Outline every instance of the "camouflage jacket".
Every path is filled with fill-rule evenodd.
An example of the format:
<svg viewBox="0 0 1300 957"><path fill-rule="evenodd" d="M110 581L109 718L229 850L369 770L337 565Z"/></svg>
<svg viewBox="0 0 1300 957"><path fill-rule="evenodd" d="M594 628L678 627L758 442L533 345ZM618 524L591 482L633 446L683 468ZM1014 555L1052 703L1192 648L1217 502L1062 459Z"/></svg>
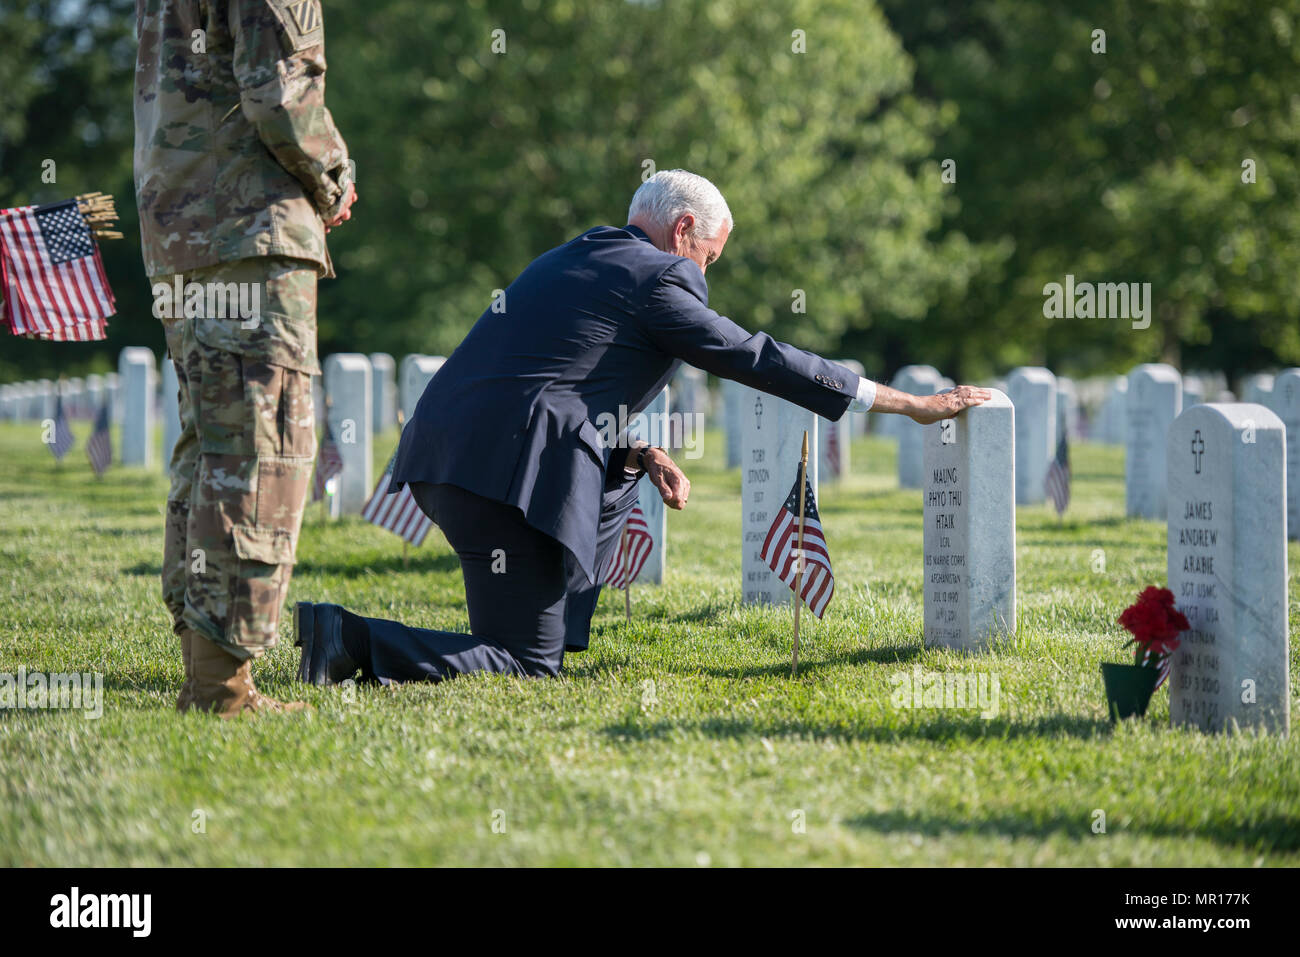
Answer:
<svg viewBox="0 0 1300 957"><path fill-rule="evenodd" d="M250 257L282 255L315 261L322 276L334 275L321 220L336 213L350 179L347 149L324 102L326 68L320 0L136 0L138 47L134 104L135 128L135 182L146 273L151 277Z"/></svg>

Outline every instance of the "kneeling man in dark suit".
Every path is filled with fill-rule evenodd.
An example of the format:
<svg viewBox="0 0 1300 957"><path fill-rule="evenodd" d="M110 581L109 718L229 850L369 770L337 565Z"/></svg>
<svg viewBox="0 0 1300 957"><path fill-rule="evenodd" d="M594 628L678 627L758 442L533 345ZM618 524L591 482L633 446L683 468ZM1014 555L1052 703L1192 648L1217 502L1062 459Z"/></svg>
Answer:
<svg viewBox="0 0 1300 957"><path fill-rule="evenodd" d="M720 257L734 223L722 194L706 179L682 170L660 171L636 190L625 227L598 226L535 259L505 290L505 311L487 310L430 382L401 436L390 491L408 484L418 505L441 529L462 563L471 634L437 631L354 615L336 605L299 603L295 616L301 680L322 686L361 674L382 681L437 680L477 670L541 677L558 675L565 651L585 649L600 587L596 574L616 547L623 523L636 501L638 478L647 474L669 507L682 509L690 496L690 481L664 450L626 439L604 442L596 422L630 421L658 395L681 362L774 395L835 421L849 409L902 413L923 424L938 421L990 397L988 391L965 386L934 396L912 396L862 378L847 368L759 333L751 334L707 306L706 268Z"/></svg>

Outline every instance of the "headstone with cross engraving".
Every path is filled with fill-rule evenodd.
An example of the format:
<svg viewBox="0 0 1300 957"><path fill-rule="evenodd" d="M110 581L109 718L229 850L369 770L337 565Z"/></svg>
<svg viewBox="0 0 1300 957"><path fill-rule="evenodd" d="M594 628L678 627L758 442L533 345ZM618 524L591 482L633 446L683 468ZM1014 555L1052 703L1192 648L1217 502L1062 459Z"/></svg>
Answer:
<svg viewBox="0 0 1300 957"><path fill-rule="evenodd" d="M805 429L810 437L808 476L815 497L818 489L818 438L817 415L789 402L747 387L742 397L742 603L782 604L790 600L792 592L768 566L761 554L765 539L797 477Z"/></svg>
<svg viewBox="0 0 1300 957"><path fill-rule="evenodd" d="M417 405L428 383L445 362L445 357L415 354L405 356L399 368L399 407L403 414L403 422L409 422L413 416Z"/></svg>
<svg viewBox="0 0 1300 957"><path fill-rule="evenodd" d="M923 491L924 629L925 645L968 651L987 649L998 638L1016 633L1015 480L1016 409L1004 393L994 390L991 399L952 418L925 427L924 462L926 481Z"/></svg>
<svg viewBox="0 0 1300 957"><path fill-rule="evenodd" d="M1190 625L1172 659L1170 709L1172 723L1214 732L1235 727L1285 732L1289 729L1288 573L1287 569L1284 426L1274 412L1258 404L1200 404L1181 414L1168 430L1166 448L1169 512L1167 529L1169 586Z"/></svg>
<svg viewBox="0 0 1300 957"><path fill-rule="evenodd" d="M339 514L360 514L374 487L372 455L373 436L373 391L370 360L364 353L336 353L327 357L323 365L323 374L328 424L338 448L343 468L336 479L335 503Z"/></svg>
<svg viewBox="0 0 1300 957"><path fill-rule="evenodd" d="M1049 465L1056 455L1058 411L1056 378L1048 369L1040 367L1018 367L1008 377L1008 396L1015 409L1015 503L1025 505L1043 503L1046 499L1045 482Z"/></svg>
<svg viewBox="0 0 1300 957"><path fill-rule="evenodd" d="M638 504L653 539L652 549L636 579L638 583L663 584L666 568L667 508L658 490L646 475L639 480ZM671 421L669 414L671 397L670 388L666 386L642 413L632 417L628 424L629 436L643 440L652 446L666 447L670 437ZM626 454L626 450L616 448L611 455Z"/></svg>
<svg viewBox="0 0 1300 957"><path fill-rule="evenodd" d="M1129 373L1126 400L1126 444L1125 467L1126 509L1128 516L1162 520L1166 519L1166 499L1167 483L1165 455L1167 434L1170 426L1182 410L1181 376L1177 370L1166 364L1142 364Z"/></svg>
<svg viewBox="0 0 1300 957"><path fill-rule="evenodd" d="M1286 453L1287 526L1289 539L1300 540L1300 368L1288 368L1276 376L1272 398L1273 410L1285 425Z"/></svg>
<svg viewBox="0 0 1300 957"><path fill-rule="evenodd" d="M156 375L155 357L150 349L143 347L127 347L120 352L118 372L122 393L121 465L151 466L154 461L154 438Z"/></svg>

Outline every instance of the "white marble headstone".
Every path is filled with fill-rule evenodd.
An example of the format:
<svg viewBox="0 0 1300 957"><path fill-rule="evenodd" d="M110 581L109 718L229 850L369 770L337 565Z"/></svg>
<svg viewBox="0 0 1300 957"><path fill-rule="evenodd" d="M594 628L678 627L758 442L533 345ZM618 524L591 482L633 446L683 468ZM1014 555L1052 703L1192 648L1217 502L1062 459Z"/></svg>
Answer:
<svg viewBox="0 0 1300 957"><path fill-rule="evenodd" d="M726 468L738 467L741 463L742 444L741 411L741 403L746 387L735 381L723 379L721 384L726 450Z"/></svg>
<svg viewBox="0 0 1300 957"><path fill-rule="evenodd" d="M399 369L398 402L404 418L404 422L410 421L428 383L445 362L445 357L416 354L410 354L403 358Z"/></svg>
<svg viewBox="0 0 1300 957"><path fill-rule="evenodd" d="M1103 404L1102 415L1101 442L1114 445L1124 445L1126 435L1126 402L1128 383L1127 376L1116 376L1112 381Z"/></svg>
<svg viewBox="0 0 1300 957"><path fill-rule="evenodd" d="M792 591L771 569L760 555L769 531L797 478L805 429L810 437L808 475L814 494L818 496L818 451L817 416L801 407L762 392L746 388L741 403L743 438L741 474L742 478L742 603L782 604L791 600Z"/></svg>
<svg viewBox="0 0 1300 957"><path fill-rule="evenodd" d="M121 379L117 372L111 372L104 375L105 392L110 404L110 419L113 424L121 424L124 413Z"/></svg>
<svg viewBox="0 0 1300 957"><path fill-rule="evenodd" d="M1015 503L1025 505L1043 503L1046 499L1045 480L1050 463L1056 455L1057 437L1057 400L1056 377L1043 367L1019 367L1008 376L1008 396L1015 409Z"/></svg>
<svg viewBox="0 0 1300 957"><path fill-rule="evenodd" d="M105 396L103 376L96 374L89 374L85 379L86 398L89 409L89 415L92 420L97 417Z"/></svg>
<svg viewBox="0 0 1300 957"><path fill-rule="evenodd" d="M339 450L343 468L336 478L335 509L339 514L359 514L374 489L372 432L373 416L371 405L373 396L370 361L367 355L355 353L336 353L327 357L323 366L328 422Z"/></svg>
<svg viewBox="0 0 1300 957"><path fill-rule="evenodd" d="M122 465L152 466L154 459L154 437L156 381L157 373L153 351L144 347L126 347L119 354L118 374L121 391L122 421L120 461Z"/></svg>
<svg viewBox="0 0 1300 957"><path fill-rule="evenodd" d="M372 373L372 398L373 428L376 435L396 426L397 422L397 414L396 364L391 355L379 352L370 354Z"/></svg>
<svg viewBox="0 0 1300 957"><path fill-rule="evenodd" d="M1300 368L1288 368L1276 376L1273 394L1273 410L1282 421L1286 431L1286 475L1288 530L1288 537L1293 540L1300 540Z"/></svg>
<svg viewBox="0 0 1300 957"><path fill-rule="evenodd" d="M1015 481L1015 410L1007 396L995 390L990 400L951 419L925 426L924 465L927 480L923 488L924 624L926 645L970 651L988 648L997 638L1016 633Z"/></svg>
<svg viewBox="0 0 1300 957"><path fill-rule="evenodd" d="M1237 727L1283 732L1289 731L1288 587L1283 423L1272 411L1258 404L1200 404L1181 414L1168 431L1166 450L1169 482L1168 579L1177 605L1192 625L1174 654L1170 679L1171 722L1212 732Z"/></svg>
<svg viewBox="0 0 1300 957"><path fill-rule="evenodd" d="M1275 376L1267 373L1258 373L1247 376L1244 380L1241 392L1242 402L1270 406L1275 382Z"/></svg>
<svg viewBox="0 0 1300 957"><path fill-rule="evenodd" d="M181 432L178 378L173 360L165 354L162 360L161 409L163 432L162 458L161 462L164 472L169 470L173 453Z"/></svg>
<svg viewBox="0 0 1300 957"><path fill-rule="evenodd" d="M1128 516L1162 520L1166 519L1166 496L1167 486L1165 452L1168 429L1182 411L1181 374L1171 366L1163 364L1143 364L1130 371L1126 401L1126 446L1125 465L1126 511Z"/></svg>

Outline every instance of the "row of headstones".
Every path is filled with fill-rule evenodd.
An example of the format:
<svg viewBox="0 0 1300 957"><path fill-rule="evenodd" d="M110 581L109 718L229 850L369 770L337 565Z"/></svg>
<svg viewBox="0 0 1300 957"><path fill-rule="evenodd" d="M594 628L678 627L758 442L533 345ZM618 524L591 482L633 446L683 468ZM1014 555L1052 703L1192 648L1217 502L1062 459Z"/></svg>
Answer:
<svg viewBox="0 0 1300 957"><path fill-rule="evenodd" d="M54 417L56 408L56 397L62 396L65 413L70 419L94 419L106 398L112 403L113 415L120 418L120 399L119 376L116 372L105 375L93 374L56 381L45 379L0 385L0 421L14 422L25 421L42 421Z"/></svg>
<svg viewBox="0 0 1300 957"><path fill-rule="evenodd" d="M1171 664L1171 722L1213 731L1234 727L1289 731L1289 681L1286 468L1286 428L1273 412L1257 404L1201 404L1177 415L1161 433L1142 425L1169 463L1167 550L1167 581L1191 626ZM1015 513L1020 437L1042 433L1042 422L1026 432L1018 408L1006 394L995 389L993 399L958 418L922 427L924 631L926 645L977 652L1016 632ZM763 543L793 481L805 430L815 450L820 425L815 414L750 389L742 393L742 601L782 605L793 597L762 557ZM1008 383L1030 398L1025 411L1046 406L1044 370L1020 370ZM1139 367L1132 376L1134 395L1145 398L1163 370ZM816 495L819 457L810 454L809 477Z"/></svg>
<svg viewBox="0 0 1300 957"><path fill-rule="evenodd" d="M1126 401L1129 387L1129 376L1115 376L1104 384L1105 397L1099 404L1096 426L1090 433L1089 438L1102 444L1125 445L1127 433ZM1238 401L1237 394L1228 389L1226 377L1221 373L1190 373L1181 376L1183 409L1203 403L1229 403ZM1241 401L1270 407L1281 417L1285 416L1284 408L1278 403L1285 393L1286 371L1279 375L1259 373L1245 377L1240 384Z"/></svg>

